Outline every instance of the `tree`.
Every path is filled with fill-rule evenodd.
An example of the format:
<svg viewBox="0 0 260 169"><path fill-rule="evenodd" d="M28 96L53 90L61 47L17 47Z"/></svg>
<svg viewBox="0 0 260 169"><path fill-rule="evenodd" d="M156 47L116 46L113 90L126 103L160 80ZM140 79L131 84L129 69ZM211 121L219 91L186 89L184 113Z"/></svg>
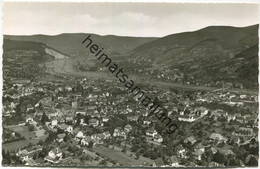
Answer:
<svg viewBox="0 0 260 169"><path fill-rule="evenodd" d="M11 156L9 151L7 151L5 158L6 156L5 160L6 158L6 164L10 164L11 162Z"/></svg>
<svg viewBox="0 0 260 169"><path fill-rule="evenodd" d="M91 141L90 141L88 145L88 148L93 148L94 143Z"/></svg>
<svg viewBox="0 0 260 169"><path fill-rule="evenodd" d="M104 158L99 164L105 166L106 166L107 162Z"/></svg>
<svg viewBox="0 0 260 169"><path fill-rule="evenodd" d="M126 152L126 148L123 148L122 151L124 154Z"/></svg>
<svg viewBox="0 0 260 169"><path fill-rule="evenodd" d="M222 154L218 151L218 152L213 155L213 161L218 162L216 163L224 164L226 160L225 159L224 155Z"/></svg>
<svg viewBox="0 0 260 169"><path fill-rule="evenodd" d="M33 156L34 161L36 159L37 159L39 154L37 153L36 152Z"/></svg>
<svg viewBox="0 0 260 169"><path fill-rule="evenodd" d="M2 148L2 157L5 158L6 154L4 150Z"/></svg>
<svg viewBox="0 0 260 169"><path fill-rule="evenodd" d="M42 141L41 139L38 143L39 145L43 145L44 143L43 139Z"/></svg>
<svg viewBox="0 0 260 169"><path fill-rule="evenodd" d="M44 124L49 121L50 121L48 117L45 113L46 112L44 112L41 119L41 123Z"/></svg>
<svg viewBox="0 0 260 169"><path fill-rule="evenodd" d="M250 155L247 156L246 161L246 165L252 167L258 166L258 161L255 156L254 156L250 154Z"/></svg>
<svg viewBox="0 0 260 169"><path fill-rule="evenodd" d="M238 159L234 157L229 157L227 158L227 162L226 166L232 166L237 167L235 166L240 166L240 163Z"/></svg>
<svg viewBox="0 0 260 169"><path fill-rule="evenodd" d="M43 158L48 154L48 150L49 151L47 146L43 146L43 147L40 153L39 152L39 157Z"/></svg>
<svg viewBox="0 0 260 169"><path fill-rule="evenodd" d="M35 129L36 128L32 125L28 125L29 132L30 131L34 131Z"/></svg>
<svg viewBox="0 0 260 169"><path fill-rule="evenodd" d="M2 148L2 155L3 161L2 159L2 164L6 164L7 163L6 160L6 153Z"/></svg>
<svg viewBox="0 0 260 169"><path fill-rule="evenodd" d="M71 140L71 136L68 134L66 134L64 138L64 142L66 142Z"/></svg>
<svg viewBox="0 0 260 169"><path fill-rule="evenodd" d="M53 132L49 132L49 134L45 141L46 143L50 143L51 142L57 138L57 135Z"/></svg>

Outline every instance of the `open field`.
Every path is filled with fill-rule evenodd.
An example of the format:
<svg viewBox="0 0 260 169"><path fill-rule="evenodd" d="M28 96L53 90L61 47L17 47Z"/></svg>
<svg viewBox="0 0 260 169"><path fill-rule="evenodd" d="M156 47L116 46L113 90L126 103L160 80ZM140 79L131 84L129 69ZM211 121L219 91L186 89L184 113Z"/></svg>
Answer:
<svg viewBox="0 0 260 169"><path fill-rule="evenodd" d="M23 137L25 138L25 140L21 140L9 143L4 144L3 149L6 151L16 151L20 148L22 148L29 145L30 144L35 144L39 142L40 140L44 140L47 136L45 136L37 138L34 132L31 132L29 131L27 126L11 125L13 126L9 126L5 127L7 128L14 131L18 133Z"/></svg>
<svg viewBox="0 0 260 169"><path fill-rule="evenodd" d="M153 161L146 158L141 158L137 160L132 157L130 157L124 153L119 151L114 150L103 146L98 146L94 148L94 151L100 154L101 155L106 157L124 166L140 166L142 165L149 166L153 164Z"/></svg>
<svg viewBox="0 0 260 169"><path fill-rule="evenodd" d="M21 148L24 147L30 144L29 143L27 140L20 140L18 141L17 141L9 143L3 144L3 149L6 151L12 152L13 151L18 151L20 147Z"/></svg>

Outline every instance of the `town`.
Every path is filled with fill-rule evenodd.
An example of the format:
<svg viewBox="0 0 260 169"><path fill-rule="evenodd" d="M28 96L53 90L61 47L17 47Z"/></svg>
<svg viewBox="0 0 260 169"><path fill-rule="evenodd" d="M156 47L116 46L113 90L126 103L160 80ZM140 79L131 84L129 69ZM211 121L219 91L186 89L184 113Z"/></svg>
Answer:
<svg viewBox="0 0 260 169"><path fill-rule="evenodd" d="M149 110L138 103L137 99L127 94L124 87L116 80L79 78L75 78L49 81L36 81L14 78L8 79L8 83L4 79L3 94L3 165L12 166L170 166L207 166L211 167L232 166L256 166L258 162L258 99L257 94L252 94L235 92L222 88L210 91L199 91L180 89L167 89L152 85L144 85L142 89L168 110L168 118L177 119L179 128L172 134L167 133L155 117L149 115Z"/></svg>

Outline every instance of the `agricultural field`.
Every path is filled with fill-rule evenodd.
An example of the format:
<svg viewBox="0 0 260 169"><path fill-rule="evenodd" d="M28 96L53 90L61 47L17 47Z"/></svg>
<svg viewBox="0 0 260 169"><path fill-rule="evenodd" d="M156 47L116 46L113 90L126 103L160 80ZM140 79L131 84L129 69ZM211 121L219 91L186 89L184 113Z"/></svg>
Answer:
<svg viewBox="0 0 260 169"><path fill-rule="evenodd" d="M102 156L106 157L119 164L125 166L140 166L145 164L145 166L148 166L153 164L153 160L148 160L150 159L140 157L138 160L134 159L134 157L131 157L125 153L109 148L102 146L96 146L95 148L94 146L94 151L98 153Z"/></svg>
<svg viewBox="0 0 260 169"><path fill-rule="evenodd" d="M39 134L36 135L35 132L40 133L38 132L42 130L40 130L33 132L29 131L28 127L26 126L15 125L11 126L7 126L7 128L15 132L20 134L20 135L26 139L22 140L19 140L17 141L4 144L3 149L6 151L15 151L19 149L27 146L31 144L37 144L40 140L44 140L47 136L46 135L42 135L42 136Z"/></svg>

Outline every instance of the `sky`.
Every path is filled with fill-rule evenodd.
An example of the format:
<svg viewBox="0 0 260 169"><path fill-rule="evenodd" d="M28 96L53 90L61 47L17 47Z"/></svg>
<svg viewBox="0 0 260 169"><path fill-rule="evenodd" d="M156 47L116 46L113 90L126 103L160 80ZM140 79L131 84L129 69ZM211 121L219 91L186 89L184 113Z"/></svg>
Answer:
<svg viewBox="0 0 260 169"><path fill-rule="evenodd" d="M24 35L41 34L54 35L62 33L94 33L104 35L138 36L147 37L160 37L176 33L197 30L209 26L217 25L220 26L232 26L241 27L258 24L260 20L260 11L259 4L202 4L180 3L94 3L86 2L82 3L40 2L4 2L3 15L4 19L3 28L4 34L15 35Z"/></svg>

